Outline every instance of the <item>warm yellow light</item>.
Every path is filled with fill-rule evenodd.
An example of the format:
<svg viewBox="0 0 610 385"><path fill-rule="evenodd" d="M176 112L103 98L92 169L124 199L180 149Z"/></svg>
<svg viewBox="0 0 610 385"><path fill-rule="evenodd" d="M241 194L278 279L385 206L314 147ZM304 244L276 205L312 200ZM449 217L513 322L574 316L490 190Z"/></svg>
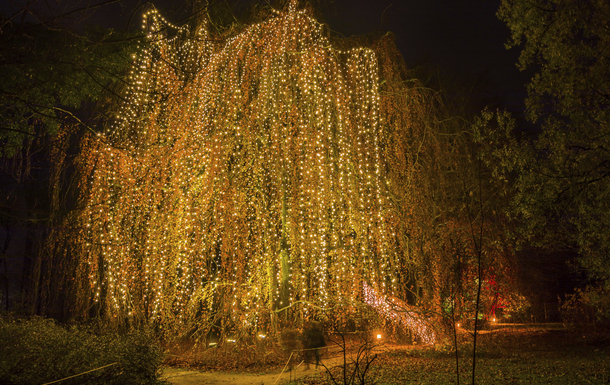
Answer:
<svg viewBox="0 0 610 385"><path fill-rule="evenodd" d="M436 339L434 331L430 326L428 320L410 309L414 311L413 307L398 299L383 294L366 284L364 284L364 290L365 302L377 310L381 314L405 329L409 330L425 343L430 344L434 343Z"/></svg>
<svg viewBox="0 0 610 385"><path fill-rule="evenodd" d="M144 320L157 319L169 330L183 331L185 322L197 324L221 310L244 328L259 329L257 315L282 306L308 302L324 309L337 300L354 298L369 281L381 297L396 285L395 257L389 250L393 237L385 222L390 200L384 187L384 134L380 125L379 67L373 50L361 47L342 51L333 48L321 24L297 8L295 0L287 12L281 12L220 42L204 26L193 35L184 27L173 26L154 11L147 12L145 24L150 41L134 59L128 89L114 125L107 132L86 143L83 159L83 185L88 186L78 227L85 233L72 249L82 252L82 268L92 287L82 292L108 309L108 316L119 319L131 312ZM174 28L171 39L163 34ZM282 291L282 282L288 282L287 290Z"/></svg>

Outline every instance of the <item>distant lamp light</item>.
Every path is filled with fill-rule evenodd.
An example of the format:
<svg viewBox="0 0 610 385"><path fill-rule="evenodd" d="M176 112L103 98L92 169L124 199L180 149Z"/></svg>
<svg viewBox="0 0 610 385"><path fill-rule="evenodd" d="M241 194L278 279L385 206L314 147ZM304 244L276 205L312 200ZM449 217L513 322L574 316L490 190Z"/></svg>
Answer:
<svg viewBox="0 0 610 385"><path fill-rule="evenodd" d="M263 334L259 334L258 337L262 339L265 339L266 337L267 336Z"/></svg>
<svg viewBox="0 0 610 385"><path fill-rule="evenodd" d="M460 323L457 323L457 327L460 327Z"/></svg>
<svg viewBox="0 0 610 385"><path fill-rule="evenodd" d="M210 342L209 345L209 347L216 347L217 345L217 343L215 342Z"/></svg>
<svg viewBox="0 0 610 385"><path fill-rule="evenodd" d="M492 322L496 322L496 318L492 318Z"/></svg>
<svg viewBox="0 0 610 385"><path fill-rule="evenodd" d="M234 343L237 341L234 339L227 339L227 342Z"/></svg>
<svg viewBox="0 0 610 385"><path fill-rule="evenodd" d="M382 338L382 335L381 334L377 334L377 338L378 340Z"/></svg>

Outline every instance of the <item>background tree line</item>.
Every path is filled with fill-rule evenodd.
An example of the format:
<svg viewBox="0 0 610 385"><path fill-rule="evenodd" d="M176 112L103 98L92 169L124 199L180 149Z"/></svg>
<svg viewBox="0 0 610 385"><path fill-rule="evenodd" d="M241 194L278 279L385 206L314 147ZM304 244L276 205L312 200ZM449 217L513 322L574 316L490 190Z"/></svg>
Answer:
<svg viewBox="0 0 610 385"><path fill-rule="evenodd" d="M527 118L533 124L534 130L524 130L501 115L483 114L483 121L493 128L487 133L487 162L493 169L495 178L508 181L506 193L510 201L507 213L518 225L512 232L512 238L524 249L534 247L540 251L531 253L531 259L553 253L572 266L578 279L575 295L568 297L564 307L568 321L607 323L610 318L610 259L608 255L610 244L607 230L610 217L607 197L610 190L609 177L610 49L610 32L606 21L610 15L610 4L604 1L503 0L497 15L511 30L511 38L506 48L520 47L521 53L518 64L520 70L533 70L526 101Z"/></svg>

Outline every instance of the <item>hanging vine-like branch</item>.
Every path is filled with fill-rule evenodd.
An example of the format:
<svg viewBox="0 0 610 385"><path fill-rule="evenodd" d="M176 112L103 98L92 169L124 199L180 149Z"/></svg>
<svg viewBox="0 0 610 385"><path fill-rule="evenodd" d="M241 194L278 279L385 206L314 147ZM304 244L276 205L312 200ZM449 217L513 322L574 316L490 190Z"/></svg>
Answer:
<svg viewBox="0 0 610 385"><path fill-rule="evenodd" d="M380 125L379 69L376 55L370 48L337 49L327 40L319 23L293 5L286 10L263 22L251 26L220 44L213 44L204 23L197 31L174 27L153 11L147 14L144 25L148 28L150 44L135 57L127 99L115 124L103 135L87 139L80 157L82 210L74 221L81 234L68 240L72 253L79 256L82 285L82 303L92 302L111 319L154 320L170 331L221 314L236 330L255 326L261 313L290 306L305 315L313 310L362 300L364 281L383 294L394 291L398 255L389 251L393 234L387 229L389 201L384 188L383 140Z"/></svg>

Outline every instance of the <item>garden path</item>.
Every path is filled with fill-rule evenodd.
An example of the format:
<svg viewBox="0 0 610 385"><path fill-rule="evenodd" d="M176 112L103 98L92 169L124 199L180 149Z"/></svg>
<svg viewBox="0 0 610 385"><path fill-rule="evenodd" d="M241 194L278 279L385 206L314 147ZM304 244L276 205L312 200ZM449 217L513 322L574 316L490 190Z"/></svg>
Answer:
<svg viewBox="0 0 610 385"><path fill-rule="evenodd" d="M324 367L320 366L316 371L315 365L311 365L309 370L305 369L305 365L303 364L289 371L287 367L283 372L279 370L257 374L238 372L225 372L219 371L213 372L207 371L207 372L183 368L164 367L162 378L173 385L277 385L284 384L289 381L313 375L322 375L325 371ZM343 357L335 355L331 357L323 358L323 364L328 368L339 366L343 364ZM413 346L378 345L373 351L375 353L379 353L390 350L413 348ZM355 358L355 354L351 354L347 356L349 362Z"/></svg>

